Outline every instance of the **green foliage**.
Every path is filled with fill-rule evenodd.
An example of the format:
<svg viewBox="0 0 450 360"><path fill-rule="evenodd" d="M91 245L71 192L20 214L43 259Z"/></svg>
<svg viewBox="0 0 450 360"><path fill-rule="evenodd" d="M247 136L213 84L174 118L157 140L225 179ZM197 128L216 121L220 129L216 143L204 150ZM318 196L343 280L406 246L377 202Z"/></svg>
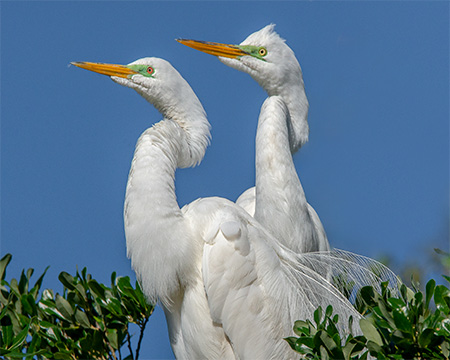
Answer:
<svg viewBox="0 0 450 360"><path fill-rule="evenodd" d="M430 280L426 285L425 293L417 289L412 290L403 285L400 289L400 294L399 298L391 296L386 283L382 283L382 293L378 294L371 286L361 288L360 295L368 314L359 322L362 334L358 336L348 335L346 339L342 339L338 331L338 318L336 314L333 318L331 305L327 308L323 317L321 308L317 309L314 315L314 323L309 320L295 322L294 331L297 336L286 338L292 349L301 354L307 359L366 359L369 354L377 359L449 359L450 353L450 289L442 285L436 286L435 280Z"/></svg>
<svg viewBox="0 0 450 360"><path fill-rule="evenodd" d="M61 359L122 359L122 347L127 346L129 354L123 359L138 359L140 345L146 324L155 307L147 304L138 282L133 289L129 277L117 277L114 272L111 277L111 288L99 283L84 269L73 276L65 272L60 272L59 279L64 286L64 291L61 295L49 289L44 290L40 297L40 290L47 268L31 288L30 279L34 270L22 271L19 281L13 278L9 283L5 280L6 268L12 258L9 253L0 260L0 324L1 328L0 343L0 356L10 358L42 359L46 358ZM135 355L131 346L130 323L137 324L141 330Z"/></svg>

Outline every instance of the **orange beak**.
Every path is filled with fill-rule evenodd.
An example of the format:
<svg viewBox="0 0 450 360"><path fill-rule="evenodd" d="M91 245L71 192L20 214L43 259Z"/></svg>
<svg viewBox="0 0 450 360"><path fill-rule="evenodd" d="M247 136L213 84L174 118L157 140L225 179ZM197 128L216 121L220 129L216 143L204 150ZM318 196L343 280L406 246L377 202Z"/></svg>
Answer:
<svg viewBox="0 0 450 360"><path fill-rule="evenodd" d="M177 39L177 41L182 44L192 48L215 56L219 56L231 58L236 58L240 56L250 55L249 53L243 50L239 47L235 45L227 44L223 44L219 43L202 41L186 39Z"/></svg>
<svg viewBox="0 0 450 360"><path fill-rule="evenodd" d="M137 74L137 72L123 65L111 64L98 63L88 62L71 62L72 65L88 70L109 76L115 76L124 78L128 78L132 75Z"/></svg>

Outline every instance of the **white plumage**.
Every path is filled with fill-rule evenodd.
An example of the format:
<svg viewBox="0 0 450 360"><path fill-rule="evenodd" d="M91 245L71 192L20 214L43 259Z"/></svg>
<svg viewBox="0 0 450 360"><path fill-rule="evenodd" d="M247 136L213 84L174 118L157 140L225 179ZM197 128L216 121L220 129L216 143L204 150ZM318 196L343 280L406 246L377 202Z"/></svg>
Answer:
<svg viewBox="0 0 450 360"><path fill-rule="evenodd" d="M330 255L306 254L299 256L280 245L271 234L242 208L230 201L220 198L199 199L180 209L176 200L174 184L175 171L177 167L193 166L202 160L210 135L208 122L201 103L185 80L167 61L156 58L144 58L125 66L88 63L74 63L74 65L111 76L115 82L134 89L156 107L163 114L163 120L144 131L137 143L128 180L124 212L127 250L136 274L149 301L160 301L166 316L172 348L178 359L285 359L297 357L282 338L291 335L294 320L310 318L318 305L325 307L330 304L345 320L349 316L360 317L353 307L325 278L311 268L325 269L328 275L338 258L346 258L340 254ZM351 270L363 276L367 266L361 271L358 257L354 264L346 263L344 267L352 280ZM343 320L341 329L348 332L347 322Z"/></svg>
<svg viewBox="0 0 450 360"><path fill-rule="evenodd" d="M305 91L301 68L294 53L274 30L274 25L269 25L247 37L240 45L231 45L180 39L179 42L204 52L218 56L224 64L251 75L269 95L261 108L256 137L256 172L255 187L247 190L235 202L244 208L272 233L278 240L295 252L299 253L329 250L329 245L324 228L316 212L307 202L305 194L295 169L291 154L297 151L308 139L309 129L307 119L309 106Z"/></svg>

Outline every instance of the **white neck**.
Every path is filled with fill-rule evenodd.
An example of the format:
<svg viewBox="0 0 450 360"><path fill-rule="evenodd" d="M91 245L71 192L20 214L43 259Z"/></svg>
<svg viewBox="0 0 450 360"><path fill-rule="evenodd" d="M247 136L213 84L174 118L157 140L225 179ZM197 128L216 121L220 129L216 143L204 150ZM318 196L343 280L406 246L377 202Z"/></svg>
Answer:
<svg viewBox="0 0 450 360"><path fill-rule="evenodd" d="M306 246L301 240L307 237L313 230L310 223L305 195L295 169L289 145L289 134L288 125L290 121L290 111L281 96L271 96L263 104L259 118L256 139L256 200L255 218L260 222L281 242L295 252L303 252Z"/></svg>
<svg viewBox="0 0 450 360"><path fill-rule="evenodd" d="M176 199L174 180L176 168L180 166L190 166L200 161L204 154L204 147L192 141L199 137L209 138L209 125L204 114L199 120L197 111L195 119L187 118L178 121L166 119L146 130L138 140L128 180L125 202L124 215L128 255L131 259L133 268L141 282L147 297L150 301L160 300L164 305L169 307L176 291L182 286L190 282L196 271L195 255L200 253L197 248ZM166 254L172 254L169 259Z"/></svg>

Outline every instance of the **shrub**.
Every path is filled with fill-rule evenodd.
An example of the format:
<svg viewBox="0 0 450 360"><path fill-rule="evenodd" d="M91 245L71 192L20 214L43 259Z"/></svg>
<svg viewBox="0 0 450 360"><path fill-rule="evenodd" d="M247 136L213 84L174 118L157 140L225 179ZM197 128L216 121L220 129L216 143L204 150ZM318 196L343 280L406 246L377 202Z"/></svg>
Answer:
<svg viewBox="0 0 450 360"><path fill-rule="evenodd" d="M337 329L338 315L332 316L332 307L328 306L322 318L322 309L318 308L314 314L314 321L296 321L294 325L294 331L297 336L286 338L291 347L307 359L366 359L369 354L379 360L388 359L449 359L450 351L450 289L442 285L436 286L435 280L430 280L426 285L425 294L417 289L412 290L403 285L400 289L400 297L391 297L386 283L382 283L382 291L380 295L371 287L365 287L361 289L360 294L366 310L365 317L359 322L363 335L356 336L349 334L346 339L342 339Z"/></svg>
<svg viewBox="0 0 450 360"><path fill-rule="evenodd" d="M22 273L18 282L14 277L10 282L5 281L6 268L12 257L8 253L0 261L0 324L1 328L0 345L0 355L9 358L98 359L122 359L122 348L127 346L129 354L123 359L138 359L141 340L147 322L155 306L147 304L138 282L133 289L129 277L117 277L114 272L111 277L111 288L98 282L84 269L73 276L65 272L60 272L59 279L65 287L62 296L49 289L44 290L41 296L40 291L46 269L31 288L30 279L34 271L30 269ZM137 324L141 330L135 355L132 350L129 323Z"/></svg>

